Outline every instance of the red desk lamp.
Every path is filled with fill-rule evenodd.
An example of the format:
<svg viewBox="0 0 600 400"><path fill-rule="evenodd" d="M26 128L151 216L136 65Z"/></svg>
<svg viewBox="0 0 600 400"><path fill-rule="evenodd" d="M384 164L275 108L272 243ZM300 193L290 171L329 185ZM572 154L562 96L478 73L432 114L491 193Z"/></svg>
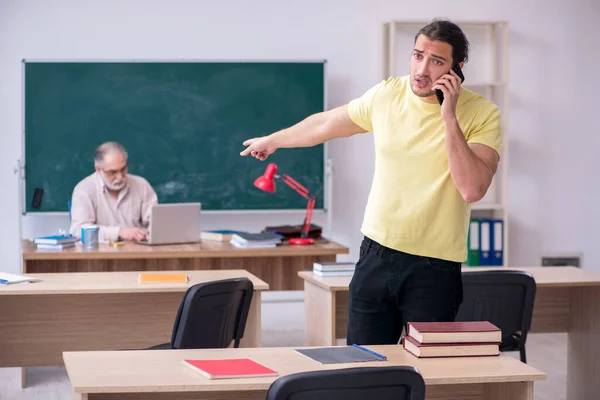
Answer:
<svg viewBox="0 0 600 400"><path fill-rule="evenodd" d="M314 239L308 237L311 221L316 199L316 197L312 194L303 186L287 174L279 175L277 174L277 165L271 162L267 167L263 175L257 178L254 183L255 186L260 189L270 193L274 193L276 188L275 183L275 179L280 180L298 192L302 196L308 200L304 222L300 237L289 239L289 243L302 245L314 243Z"/></svg>

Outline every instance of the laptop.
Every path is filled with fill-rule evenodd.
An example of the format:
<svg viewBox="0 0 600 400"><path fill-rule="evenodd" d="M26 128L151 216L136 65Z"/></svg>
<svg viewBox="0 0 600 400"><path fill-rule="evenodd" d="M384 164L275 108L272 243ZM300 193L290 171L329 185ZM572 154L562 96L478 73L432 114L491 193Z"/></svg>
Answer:
<svg viewBox="0 0 600 400"><path fill-rule="evenodd" d="M148 245L175 244L200 242L200 219L201 203L174 203L172 204L158 204L151 207L147 239L142 241L138 241L138 243Z"/></svg>

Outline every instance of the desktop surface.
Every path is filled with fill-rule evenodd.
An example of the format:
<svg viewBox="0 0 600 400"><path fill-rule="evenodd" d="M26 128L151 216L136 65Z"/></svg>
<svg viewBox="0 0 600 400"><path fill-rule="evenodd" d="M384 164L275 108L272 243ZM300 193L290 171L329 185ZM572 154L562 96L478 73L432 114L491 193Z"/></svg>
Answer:
<svg viewBox="0 0 600 400"><path fill-rule="evenodd" d="M157 245L151 246L139 244L132 242L126 242L123 246L113 247L107 244L101 243L97 249L82 249L80 242L73 248L58 250L37 249L34 243L30 240L22 240L22 252L23 260L48 260L71 259L123 259L146 258L199 258L260 256L264 257L275 256L329 255L347 254L350 249L335 242L324 239L317 239L313 245L292 245L284 243L274 248L237 248L228 242L208 241L199 241L195 243Z"/></svg>
<svg viewBox="0 0 600 400"><path fill-rule="evenodd" d="M536 266L534 267L463 267L462 270L465 273L490 270L512 270L523 271L531 273L536 281L537 287L563 287L586 286L600 286L600 272L587 270L572 266L546 267ZM299 277L325 289L332 291L347 291L352 278L351 276L335 277L321 277L314 274L310 271L301 271L297 273Z"/></svg>
<svg viewBox="0 0 600 400"><path fill-rule="evenodd" d="M413 356L398 345L378 346L366 347L388 357L388 361L330 364L321 364L295 351L292 347L278 348L214 349L192 350L82 352L65 352L63 356L68 375L75 392L83 393L162 392L230 391L266 390L277 377L245 378L210 380L182 364L183 359L204 359L249 358L278 372L280 376L299 372L342 368L393 365L411 365L419 369L427 385L484 383L497 382L515 382L541 380L547 378L544 373L509 356L420 359Z"/></svg>
<svg viewBox="0 0 600 400"><path fill-rule="evenodd" d="M189 279L187 283L138 283L139 271L93 272L53 273L45 273L27 274L27 276L42 279L38 282L25 284L0 285L0 296L9 295L19 295L74 294L137 293L170 292L184 292L191 286L200 283L233 278L245 277L251 280L255 290L269 290L268 284L245 270L189 270L185 271L144 271L148 273L185 273Z"/></svg>

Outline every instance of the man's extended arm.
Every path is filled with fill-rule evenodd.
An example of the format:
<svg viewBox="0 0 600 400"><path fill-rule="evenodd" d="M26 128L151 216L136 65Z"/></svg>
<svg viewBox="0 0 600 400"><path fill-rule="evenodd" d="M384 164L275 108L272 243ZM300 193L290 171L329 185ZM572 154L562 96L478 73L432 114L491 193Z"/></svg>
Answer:
<svg viewBox="0 0 600 400"><path fill-rule="evenodd" d="M272 153L279 148L311 147L325 142L333 138L346 137L359 133L368 132L353 122L348 113L347 104L331 110L311 115L300 122L290 127L267 136L247 140L242 144L248 147L240 153L243 156L250 155L264 161Z"/></svg>

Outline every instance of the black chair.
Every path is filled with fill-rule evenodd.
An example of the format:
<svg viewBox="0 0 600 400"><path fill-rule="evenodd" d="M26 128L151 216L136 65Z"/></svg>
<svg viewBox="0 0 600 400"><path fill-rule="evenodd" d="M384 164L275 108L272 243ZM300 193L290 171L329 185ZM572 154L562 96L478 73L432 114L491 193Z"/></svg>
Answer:
<svg viewBox="0 0 600 400"><path fill-rule="evenodd" d="M406 366L389 366L387 367L362 367L306 372L298 373L280 377L271 384L267 393L266 400L329 400L333 399L354 400L425 400L425 382L417 368Z"/></svg>
<svg viewBox="0 0 600 400"><path fill-rule="evenodd" d="M246 278L234 278L197 284L188 288L180 304L175 320L170 343L160 344L149 348L149 350L166 349L228 348L234 340L234 347L239 347L240 340L243 336L254 289L252 282Z"/></svg>
<svg viewBox="0 0 600 400"><path fill-rule="evenodd" d="M502 341L500 345L500 351L519 351L521 361L526 363L526 351L525 347L528 333L531 327L532 315L536 292L536 282L531 274L524 271L502 270L482 271L466 272L462 273L463 289L463 301L459 308L456 321L488 321L500 328L502 332Z"/></svg>

